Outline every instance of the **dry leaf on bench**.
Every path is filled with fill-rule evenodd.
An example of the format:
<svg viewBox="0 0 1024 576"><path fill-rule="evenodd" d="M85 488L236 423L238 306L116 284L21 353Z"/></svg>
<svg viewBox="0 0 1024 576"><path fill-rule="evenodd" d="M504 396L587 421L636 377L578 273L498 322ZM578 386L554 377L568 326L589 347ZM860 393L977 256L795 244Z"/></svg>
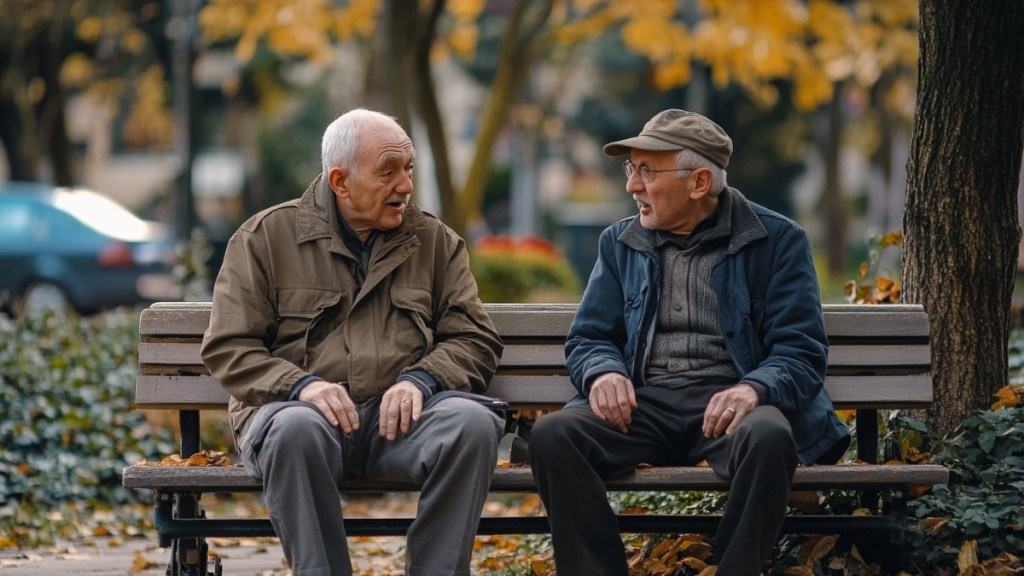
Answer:
<svg viewBox="0 0 1024 576"><path fill-rule="evenodd" d="M137 463L137 465L144 466L185 466L196 467L229 466L232 464L230 460L224 452L212 450L201 450L184 460L180 455L174 454L166 457L157 463L145 460Z"/></svg>

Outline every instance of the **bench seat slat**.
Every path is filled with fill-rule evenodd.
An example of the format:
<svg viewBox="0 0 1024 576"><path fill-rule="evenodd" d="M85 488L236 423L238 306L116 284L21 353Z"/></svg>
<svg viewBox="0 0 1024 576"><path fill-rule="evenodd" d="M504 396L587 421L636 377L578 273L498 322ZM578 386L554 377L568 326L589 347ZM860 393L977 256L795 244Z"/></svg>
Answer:
<svg viewBox="0 0 1024 576"><path fill-rule="evenodd" d="M885 409L925 407L932 402L931 379L925 375L902 375L867 378L859 376L833 376L826 379L826 386L837 409L872 407ZM137 378L135 407L145 409L222 409L227 405L228 394L211 376L143 375ZM548 408L559 407L576 394L567 376L513 375L498 375L493 379L487 394L501 398L518 407Z"/></svg>
<svg viewBox="0 0 1024 576"><path fill-rule="evenodd" d="M944 483L948 481L948 469L935 465L842 465L798 467L794 477L793 490L887 488ZM126 488L150 489L168 492L179 491L202 493L260 491L262 487L259 481L249 476L241 466L211 467L136 466L124 468L123 483ZM608 489L619 491L674 490L727 490L730 482L716 475L710 468L696 467L648 467L639 469L630 476L607 482ZM505 492L534 492L536 487L529 467L497 468L489 490ZM339 488L344 492L416 491L418 486L404 483L370 482L357 477L343 482Z"/></svg>

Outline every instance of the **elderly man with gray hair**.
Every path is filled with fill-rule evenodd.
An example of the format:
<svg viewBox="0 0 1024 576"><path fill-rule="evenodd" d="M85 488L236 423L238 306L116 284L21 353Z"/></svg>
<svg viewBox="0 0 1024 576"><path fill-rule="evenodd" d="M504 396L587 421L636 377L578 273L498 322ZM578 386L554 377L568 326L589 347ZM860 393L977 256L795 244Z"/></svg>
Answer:
<svg viewBox="0 0 1024 576"><path fill-rule="evenodd" d="M601 234L597 259L566 343L567 367L579 394L560 411L542 416L534 426L530 442L530 460L552 532L556 568L560 576L627 575L625 552L602 481L626 475L640 465L694 465L705 460L718 475L731 480L731 491L712 547L720 576L757 575L769 557L785 514L795 465L836 462L849 444L849 432L836 416L823 384L828 348L811 248L805 232L793 221L751 202L725 182L733 142L720 126L702 115L671 108L654 116L637 136L605 145L606 155L625 156L626 191L636 202L638 214L611 225Z"/></svg>
<svg viewBox="0 0 1024 576"><path fill-rule="evenodd" d="M323 170L301 197L264 210L246 221L231 238L214 289L211 320L201 349L204 362L229 394L230 424L246 470L261 481L270 517L294 576L352 574L337 485L348 476L421 486L417 515L407 533L406 572L411 575L469 575L473 541L494 468L504 421L472 391L484 391L497 366L503 346L478 296L464 241L436 218L412 204L414 148L408 136L392 117L360 108L342 115L326 128L322 143Z"/></svg>

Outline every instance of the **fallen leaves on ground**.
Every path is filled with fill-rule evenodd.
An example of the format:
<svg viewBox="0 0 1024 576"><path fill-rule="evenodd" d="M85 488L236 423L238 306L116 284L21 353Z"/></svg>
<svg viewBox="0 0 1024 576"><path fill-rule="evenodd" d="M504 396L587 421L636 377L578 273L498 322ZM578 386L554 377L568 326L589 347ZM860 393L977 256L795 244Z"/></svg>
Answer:
<svg viewBox="0 0 1024 576"><path fill-rule="evenodd" d="M685 534L674 538L665 538L652 548L646 556L639 558L635 555L631 561L631 572L653 576L670 576L675 574L681 569L685 567L695 571L700 574L715 574L708 569L713 567L708 564L712 554L710 539L702 535Z"/></svg>
<svg viewBox="0 0 1024 576"><path fill-rule="evenodd" d="M944 518L929 517L919 521L917 525L919 530L920 530L929 536L934 536L940 532L949 522L949 520Z"/></svg>
<svg viewBox="0 0 1024 576"><path fill-rule="evenodd" d="M828 535L826 536L818 536L812 537L805 541L801 546L799 556L809 565L822 559L832 551L838 539L837 535Z"/></svg>
<svg viewBox="0 0 1024 576"><path fill-rule="evenodd" d="M708 576L714 575L718 569L711 562L711 538L705 535L627 535L627 556L631 576L667 576L681 573ZM496 535L476 537L472 568L480 576L556 576L549 537L545 535ZM813 576L817 573L842 574L849 576L879 576L886 573L877 565L862 556L856 545L834 535L799 537L790 554L776 560L772 574L788 576ZM356 572L365 576L382 576L404 571L405 539L401 537L351 537L349 543ZM417 493L392 493L388 494L345 494L340 507L347 517L410 517L415 515L418 502ZM115 539L110 546L121 545L120 538L142 535L156 541L151 524L128 529L117 522L127 515L121 510L93 514L87 521L68 522L67 538L87 542L100 537ZM961 576L1001 576L1024 575L1024 565L1019 557L1007 552L982 560L974 543L965 542L954 569ZM207 494L202 501L210 517L266 517L265 507L259 494L239 494L228 496ZM536 494L492 494L485 505L484 516L543 516L543 509ZM226 559L229 567L240 546L279 551L278 539L210 538L211 553ZM167 552L146 554L135 553L132 574L164 566ZM927 518L917 522L917 528L927 534L939 532L950 520L943 518ZM267 576L289 575L287 568L268 566ZM136 517L148 518L148 507L137 507ZM14 538L0 542L0 548L18 545ZM867 509L853 511L854 515L869 514ZM622 512L647 513L642 508Z"/></svg>
<svg viewBox="0 0 1024 576"><path fill-rule="evenodd" d="M154 568L158 568L163 565L163 562L159 562L151 561L143 556L142 552L136 551L131 565L129 569L129 573L139 573Z"/></svg>
<svg viewBox="0 0 1024 576"><path fill-rule="evenodd" d="M668 576L676 574L715 575L718 568L711 563L711 538L706 535L683 534L679 535L632 535L628 537L627 556L630 576ZM482 576L557 576L548 537L544 535L477 536L474 546L472 570ZM785 576L812 576L823 573L853 576L880 576L886 573L877 565L865 560L858 549L834 535L800 537L792 555L777 561L772 573ZM404 571L405 539L400 537L351 537L349 543L356 573L366 576L382 576ZM390 517L415 515L418 496L414 493L389 494L346 495L341 507L348 517ZM1024 563L1014 554L1004 552L993 558L979 560L976 544L969 541L962 546L955 570L958 576L1011 576L1024 574ZM212 517L241 516L266 516L260 496L253 494L223 496L210 494L204 500L204 507ZM495 494L485 503L485 516L538 516L544 513L536 495ZM278 550L279 542L272 538L210 538L211 553L225 559L228 567L239 546ZM93 539L97 533L123 533L109 514L96 517L90 527L80 526L76 533L84 542ZM129 572L135 574L165 566L167 551L147 553L136 552ZM948 520L940 518L927 518L918 523L918 528L928 533L940 529ZM287 568L270 566L263 576L284 576L291 573Z"/></svg>
<svg viewBox="0 0 1024 576"><path fill-rule="evenodd" d="M958 576L1006 576L1024 574L1024 562L1018 557L1008 552L1003 552L994 557L979 562L977 540L966 540L961 544L957 559Z"/></svg>

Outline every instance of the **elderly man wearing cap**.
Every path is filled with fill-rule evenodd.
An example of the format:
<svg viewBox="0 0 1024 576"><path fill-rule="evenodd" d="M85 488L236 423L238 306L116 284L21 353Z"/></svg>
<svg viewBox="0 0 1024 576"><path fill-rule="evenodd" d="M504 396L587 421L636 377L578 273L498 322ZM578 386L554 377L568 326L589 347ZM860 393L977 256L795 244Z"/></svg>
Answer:
<svg viewBox="0 0 1024 576"><path fill-rule="evenodd" d="M693 465L705 459L717 474L731 480L730 495L713 543L719 575L758 574L770 554L784 518L795 465L837 461L849 444L848 430L837 418L823 384L827 358L827 344L812 253L806 234L795 222L751 202L725 182L733 143L720 126L700 114L674 109L656 114L638 136L605 145L607 156L625 156L626 190L636 202L639 214L611 225L600 236L598 257L566 343L567 367L579 395L562 410L540 417L531 434L530 457L538 488L548 514L558 575L628 574L616 518L606 498L603 481L628 474L639 465Z"/></svg>

